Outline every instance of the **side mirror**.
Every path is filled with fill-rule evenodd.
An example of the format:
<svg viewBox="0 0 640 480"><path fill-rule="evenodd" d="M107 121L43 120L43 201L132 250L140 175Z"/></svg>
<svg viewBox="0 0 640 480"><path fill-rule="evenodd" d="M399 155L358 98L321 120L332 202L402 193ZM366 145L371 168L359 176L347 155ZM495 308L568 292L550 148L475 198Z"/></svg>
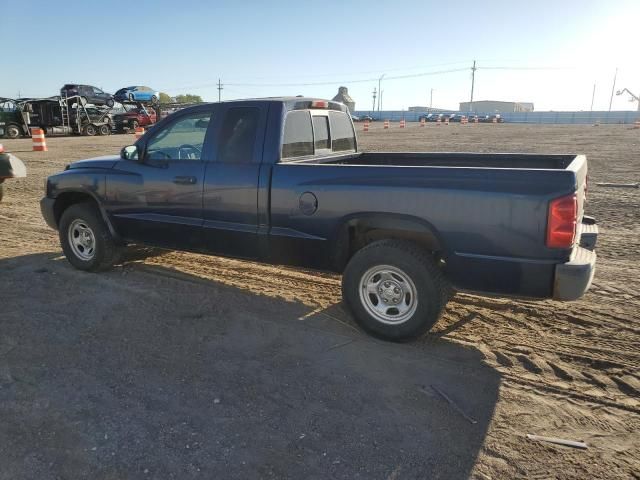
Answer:
<svg viewBox="0 0 640 480"><path fill-rule="evenodd" d="M120 155L121 159L126 160L138 160L138 149L136 145L130 145L122 148Z"/></svg>

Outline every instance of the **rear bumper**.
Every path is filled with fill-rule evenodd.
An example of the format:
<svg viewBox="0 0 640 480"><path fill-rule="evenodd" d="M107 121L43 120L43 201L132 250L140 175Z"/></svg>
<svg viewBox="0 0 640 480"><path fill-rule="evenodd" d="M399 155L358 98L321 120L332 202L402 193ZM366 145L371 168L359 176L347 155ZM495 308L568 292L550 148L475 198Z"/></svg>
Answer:
<svg viewBox="0 0 640 480"><path fill-rule="evenodd" d="M556 265L553 294L553 299L568 301L577 299L583 296L587 291L591 285L595 271L596 257L595 252L582 247L577 247L572 256L572 260L563 264Z"/></svg>
<svg viewBox="0 0 640 480"><path fill-rule="evenodd" d="M553 299L569 301L578 299L583 296L590 287L594 276L597 256L594 250L597 242L598 230L595 219L585 216L582 222L581 227L580 245L574 249L569 262L562 264L556 265L555 272L553 294Z"/></svg>
<svg viewBox="0 0 640 480"><path fill-rule="evenodd" d="M54 213L54 207L55 199L45 197L41 199L40 204L41 212L44 219L48 226L55 230L59 229L58 228Z"/></svg>

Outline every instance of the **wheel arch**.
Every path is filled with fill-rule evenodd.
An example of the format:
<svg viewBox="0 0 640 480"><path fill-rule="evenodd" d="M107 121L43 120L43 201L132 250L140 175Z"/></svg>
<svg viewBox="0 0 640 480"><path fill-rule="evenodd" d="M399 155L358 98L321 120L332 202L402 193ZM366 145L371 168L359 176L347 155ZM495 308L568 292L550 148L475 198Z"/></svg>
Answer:
<svg viewBox="0 0 640 480"><path fill-rule="evenodd" d="M97 197L92 193L87 191L73 190L68 190L59 193L56 197L53 207L54 218L56 226L59 226L60 220L64 211L72 205L80 203L91 203L97 208L111 235L116 239L120 239L106 213L102 207Z"/></svg>
<svg viewBox="0 0 640 480"><path fill-rule="evenodd" d="M395 239L411 241L435 255L445 258L446 252L443 240L435 227L426 220L409 215L395 214L362 213L352 215L343 219L334 236L333 246L334 258L334 266L337 272L341 272L354 254L360 249L373 242L383 239Z"/></svg>

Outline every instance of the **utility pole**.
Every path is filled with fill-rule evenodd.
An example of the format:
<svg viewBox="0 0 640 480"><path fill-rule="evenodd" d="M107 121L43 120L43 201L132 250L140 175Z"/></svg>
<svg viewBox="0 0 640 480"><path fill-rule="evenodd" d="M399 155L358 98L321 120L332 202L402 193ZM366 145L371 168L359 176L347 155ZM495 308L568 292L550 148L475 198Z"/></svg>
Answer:
<svg viewBox="0 0 640 480"><path fill-rule="evenodd" d="M472 73L471 91L470 98L470 104L469 109L472 113L473 111L473 101L474 95L475 75L475 71L477 70L476 66L476 62L474 59L472 69L471 67Z"/></svg>
<svg viewBox="0 0 640 480"><path fill-rule="evenodd" d="M611 111L613 98L615 90L617 75L618 68L616 68L614 76L611 94L609 106L609 112Z"/></svg>
<svg viewBox="0 0 640 480"><path fill-rule="evenodd" d="M431 88L430 91L430 100L429 107L430 111L432 110L433 98L433 88Z"/></svg>
<svg viewBox="0 0 640 480"><path fill-rule="evenodd" d="M221 102L221 91L223 90L223 86L222 86L220 78L218 80L218 87L217 85L218 93L218 102Z"/></svg>
<svg viewBox="0 0 640 480"><path fill-rule="evenodd" d="M593 110L594 101L596 89L596 83L594 83L592 97L590 111L594 111Z"/></svg>
<svg viewBox="0 0 640 480"><path fill-rule="evenodd" d="M375 87L374 86L373 94L372 92L373 98L373 102L372 113L375 112L376 100L377 95L377 91Z"/></svg>
<svg viewBox="0 0 640 480"><path fill-rule="evenodd" d="M383 74L379 77L378 82L378 93L379 91L378 100L378 113L380 113L381 105L382 92L381 87L381 82L385 75L386 74Z"/></svg>

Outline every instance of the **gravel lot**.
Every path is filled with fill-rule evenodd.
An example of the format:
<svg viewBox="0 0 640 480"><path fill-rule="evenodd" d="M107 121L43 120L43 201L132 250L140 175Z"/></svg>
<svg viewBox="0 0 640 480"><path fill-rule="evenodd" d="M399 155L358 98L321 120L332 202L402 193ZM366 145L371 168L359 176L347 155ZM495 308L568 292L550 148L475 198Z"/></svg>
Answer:
<svg viewBox="0 0 640 480"><path fill-rule="evenodd" d="M341 306L338 276L199 255L134 248L122 265L102 275L75 271L63 258L55 232L47 228L38 211L45 178L73 160L112 153L133 141L133 136L48 138L49 152L31 152L31 139L1 142L25 161L29 177L6 182L5 200L0 205L0 479L249 478L352 478L375 479L434 478L640 478L640 281L640 190L598 187L596 182L640 182L640 131L625 126L459 125L383 129L377 122L367 134L357 125L362 150L586 153L590 163L590 189L586 212L597 217L601 230L598 247L599 264L592 290L580 301L571 303L518 301L457 294L433 332L412 344L396 345L373 340L358 330ZM589 450L578 450L526 440L527 433L587 441ZM432 388L443 390L477 424L470 423Z"/></svg>

